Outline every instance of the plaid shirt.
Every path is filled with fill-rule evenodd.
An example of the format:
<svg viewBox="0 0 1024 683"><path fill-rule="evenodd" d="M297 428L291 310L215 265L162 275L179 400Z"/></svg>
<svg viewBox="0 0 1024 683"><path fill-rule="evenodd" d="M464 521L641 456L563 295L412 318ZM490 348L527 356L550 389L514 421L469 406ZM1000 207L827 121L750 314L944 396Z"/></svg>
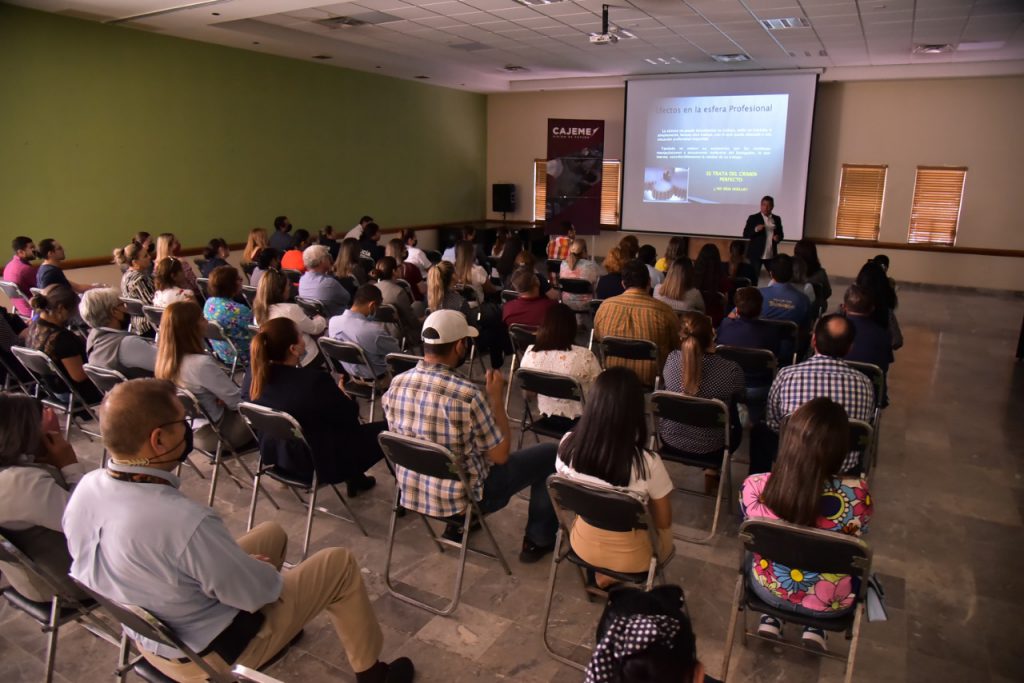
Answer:
<svg viewBox="0 0 1024 683"><path fill-rule="evenodd" d="M552 259L565 260L568 256L572 241L568 236L552 236L547 246L547 258Z"/></svg>
<svg viewBox="0 0 1024 683"><path fill-rule="evenodd" d="M611 336L654 341L659 351L657 365L652 362L611 358L606 359L605 367L624 366L633 370L645 384L653 385L669 353L679 347L679 319L671 307L643 292L628 290L624 294L607 299L598 309L594 322L596 337L600 339Z"/></svg>
<svg viewBox="0 0 1024 683"><path fill-rule="evenodd" d="M402 435L423 439L445 447L466 466L473 500L482 500L484 482L491 466L483 454L499 444L504 438L495 421L485 396L476 385L458 375L450 367L421 360L415 369L396 375L382 401L383 408L390 430ZM442 517L463 513L467 504L466 493L460 481L440 479L418 474L401 467L396 467L396 475L402 498L403 507L421 513Z"/></svg>
<svg viewBox="0 0 1024 683"><path fill-rule="evenodd" d="M874 389L870 380L861 372L849 366L841 360L831 357L817 354L806 361L780 370L770 389L767 410L767 425L778 433L782 419L792 413L804 403L818 397L827 397L843 406L849 418L872 422L875 409ZM857 466L860 459L859 451L851 451L843 462L842 471L847 471Z"/></svg>

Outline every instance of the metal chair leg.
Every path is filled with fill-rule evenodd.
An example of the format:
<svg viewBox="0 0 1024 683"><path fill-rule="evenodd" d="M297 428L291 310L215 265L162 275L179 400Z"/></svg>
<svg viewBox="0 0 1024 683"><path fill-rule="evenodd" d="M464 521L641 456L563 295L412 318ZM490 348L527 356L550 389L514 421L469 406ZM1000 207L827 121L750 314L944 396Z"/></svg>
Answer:
<svg viewBox="0 0 1024 683"><path fill-rule="evenodd" d="M306 524L305 528L301 560L305 560L307 557L313 519L317 495L316 480L314 475L313 487L309 495Z"/></svg>
<svg viewBox="0 0 1024 683"><path fill-rule="evenodd" d="M543 619L542 638L545 649L550 656L556 660L579 671L585 671L584 665L556 652L551 645L549 631L550 617L559 564L564 559L561 552L563 539L563 532L561 528L557 532L551 567L549 575L548 588Z"/></svg>
<svg viewBox="0 0 1024 683"><path fill-rule="evenodd" d="M260 489L260 472L258 471L253 477L253 481L251 501L248 515L246 531L252 531L254 521L258 494Z"/></svg>
<svg viewBox="0 0 1024 683"><path fill-rule="evenodd" d="M847 658L844 683L851 683L853 674L855 658L860 636L862 618L866 608L865 604L857 606L852 629L853 634Z"/></svg>
<svg viewBox="0 0 1024 683"><path fill-rule="evenodd" d="M721 675L723 683L727 683L728 679L728 672L733 644L735 637L736 626L741 608L740 603L744 587L745 577L742 572L738 576L731 608L731 613L726 638L721 669Z"/></svg>
<svg viewBox="0 0 1024 683"><path fill-rule="evenodd" d="M351 517L351 521L360 529L364 536L369 536L365 528L346 499L338 489L336 485L330 485L336 495Z"/></svg>
<svg viewBox="0 0 1024 683"><path fill-rule="evenodd" d="M223 447L223 442L219 439L215 449L213 463L213 469L208 497L207 505L212 508L221 467L221 463Z"/></svg>
<svg viewBox="0 0 1024 683"><path fill-rule="evenodd" d="M51 609L49 621L47 625L43 630L48 634L47 645L45 675L45 683L51 683L53 678L59 630L59 618L61 607L60 597L55 596L51 602Z"/></svg>

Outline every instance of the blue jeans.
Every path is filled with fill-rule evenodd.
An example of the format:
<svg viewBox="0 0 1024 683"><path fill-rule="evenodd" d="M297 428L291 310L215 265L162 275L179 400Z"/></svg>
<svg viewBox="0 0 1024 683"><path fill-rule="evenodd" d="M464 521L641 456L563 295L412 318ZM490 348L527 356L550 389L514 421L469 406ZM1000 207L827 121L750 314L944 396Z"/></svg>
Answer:
<svg viewBox="0 0 1024 683"><path fill-rule="evenodd" d="M479 504L483 513L492 513L505 507L513 495L527 487L531 489L527 524L525 534L527 540L538 546L552 546L559 526L546 486L546 478L555 471L555 459L557 455L557 445L553 443L542 443L510 454L508 461L504 465L493 465L484 483L483 497Z"/></svg>

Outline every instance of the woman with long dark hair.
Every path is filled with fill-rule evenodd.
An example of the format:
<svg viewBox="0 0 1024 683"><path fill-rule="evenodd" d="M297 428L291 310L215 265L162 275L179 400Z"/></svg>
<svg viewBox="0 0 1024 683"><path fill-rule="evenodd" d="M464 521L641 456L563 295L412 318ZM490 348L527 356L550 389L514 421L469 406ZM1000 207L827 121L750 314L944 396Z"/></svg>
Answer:
<svg viewBox="0 0 1024 683"><path fill-rule="evenodd" d="M827 306L827 300L832 296L832 291L827 273L820 263L815 243L809 239L798 240L794 247L794 259L801 259L805 267L804 272L804 279L813 286L816 298L817 311L824 311Z"/></svg>
<svg viewBox="0 0 1024 683"><path fill-rule="evenodd" d="M313 464L304 452L300 453L294 443L261 438L260 446L264 459L271 460L291 475L311 481L314 465L321 484L346 482L349 497L374 487L375 479L363 473L384 457L376 436L387 428L385 421L360 425L358 402L346 394L343 381L335 384L330 375L317 367L303 367L299 362L307 353L305 338L291 319L280 316L264 322L251 344L251 365L243 383L243 396L245 400L288 413L298 421L312 450Z"/></svg>
<svg viewBox="0 0 1024 683"><path fill-rule="evenodd" d="M564 304L555 304L547 310L541 326L538 330L535 344L529 346L523 356L522 367L576 377L586 394L590 388L601 371L600 364L591 350L574 344L577 331L577 321L575 312ZM579 402L538 396L538 409L543 414L576 418L582 414Z"/></svg>
<svg viewBox="0 0 1024 683"><path fill-rule="evenodd" d="M699 252L694 265L695 275L695 287L703 293L706 314L711 317L716 328L725 315L725 304L722 297L716 294L727 294L732 287L732 282L723 266L719 249L715 244L709 243L703 246Z"/></svg>
<svg viewBox="0 0 1024 683"><path fill-rule="evenodd" d="M795 524L858 536L865 532L872 513L872 503L866 480L858 476L838 476L849 447L849 422L844 407L828 398L820 397L803 404L783 423L777 458L771 472L751 475L743 482L740 492L741 513L744 517L779 519ZM848 575L805 572L754 553L748 575L749 586L761 599L780 610L819 617L840 617L852 610L858 587ZM763 615L758 632L771 638L781 636L783 625L779 619ZM820 629L806 627L802 636L805 643L826 650L825 632Z"/></svg>
<svg viewBox="0 0 1024 683"><path fill-rule="evenodd" d="M77 311L79 300L72 289L63 285L55 284L46 287L42 292L31 297L29 303L36 315L28 328L26 343L28 347L46 353L62 374L88 403L98 403L102 396L82 369L87 360L86 346L81 338L70 331L68 324ZM57 393L66 393L67 389L57 383L49 387Z"/></svg>
<svg viewBox="0 0 1024 683"><path fill-rule="evenodd" d="M201 266L201 273L203 277L209 278L216 268L229 265L227 260L230 255L230 249L226 241L222 238L213 238L209 242L203 251L204 261Z"/></svg>
<svg viewBox="0 0 1024 683"><path fill-rule="evenodd" d="M898 300L895 288L887 274L886 268L876 258L866 262L859 272L855 282L860 287L867 292L874 305L874 310L871 316L873 320L885 329L889 329L893 339L893 348L898 350L903 344L903 337L894 312L898 305Z"/></svg>
<svg viewBox="0 0 1024 683"><path fill-rule="evenodd" d="M585 409L575 429L564 436L559 446L555 472L585 483L601 486L624 488L638 494L646 501L658 534L658 548L651 548L649 534L643 530L624 532L609 531L594 527L578 517L572 527L570 540L573 550L588 563L617 572L640 572L648 569L653 551L663 558L672 548L672 515L670 499L674 486L659 456L646 449L647 429L643 386L635 373L626 367L609 368L599 375L587 397ZM598 586L610 585L612 580L598 575Z"/></svg>

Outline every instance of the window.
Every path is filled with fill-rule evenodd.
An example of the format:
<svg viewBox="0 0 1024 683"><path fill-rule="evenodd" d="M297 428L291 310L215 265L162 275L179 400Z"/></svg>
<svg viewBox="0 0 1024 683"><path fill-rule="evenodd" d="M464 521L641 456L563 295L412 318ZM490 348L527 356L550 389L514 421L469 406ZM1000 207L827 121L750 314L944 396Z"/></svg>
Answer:
<svg viewBox="0 0 1024 683"><path fill-rule="evenodd" d="M930 244L952 246L955 241L967 167L939 167L919 166L917 170L911 215L908 241L913 244Z"/></svg>
<svg viewBox="0 0 1024 683"><path fill-rule="evenodd" d="M605 159L602 164L601 214L600 219L601 225L619 225L619 202L621 161ZM546 160L535 160L534 171L534 204L533 221L545 221L546 173Z"/></svg>
<svg viewBox="0 0 1024 683"><path fill-rule="evenodd" d="M887 172L887 165L865 165L843 164L841 176L835 230L835 237L842 239L855 239L877 241Z"/></svg>

